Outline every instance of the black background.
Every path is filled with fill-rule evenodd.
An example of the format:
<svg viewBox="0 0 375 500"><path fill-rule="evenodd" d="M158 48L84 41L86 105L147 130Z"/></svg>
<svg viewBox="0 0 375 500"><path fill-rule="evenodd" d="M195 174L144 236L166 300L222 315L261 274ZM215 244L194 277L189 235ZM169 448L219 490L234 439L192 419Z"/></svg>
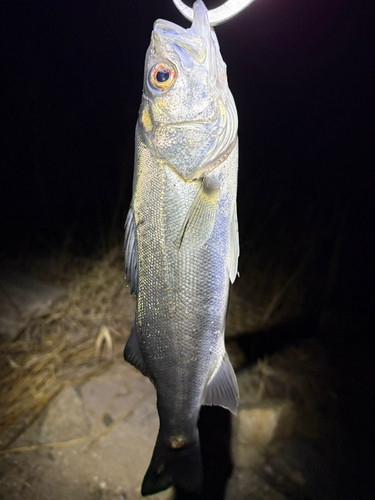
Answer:
<svg viewBox="0 0 375 500"><path fill-rule="evenodd" d="M58 240L70 233L79 238L89 233L92 246L102 234L121 227L131 195L134 146L134 129L141 97L144 57L155 18L164 18L188 26L170 0L152 1L39 0L34 2L16 1L3 4L1 21L4 87L2 92L3 116L1 175L3 234L6 242L34 246L40 241ZM223 56L228 66L229 83L238 107L240 144L239 207L242 240L246 240L249 199L260 198L260 205L280 200L280 217L286 217L301 230L308 220L324 225L334 212L344 214L348 241L357 257L366 251L371 222L371 206L374 183L372 144L373 118L370 107L373 92L370 76L373 71L372 9L354 2L334 0L257 0L236 18L216 28ZM218 2L207 0L208 8L216 6Z"/></svg>

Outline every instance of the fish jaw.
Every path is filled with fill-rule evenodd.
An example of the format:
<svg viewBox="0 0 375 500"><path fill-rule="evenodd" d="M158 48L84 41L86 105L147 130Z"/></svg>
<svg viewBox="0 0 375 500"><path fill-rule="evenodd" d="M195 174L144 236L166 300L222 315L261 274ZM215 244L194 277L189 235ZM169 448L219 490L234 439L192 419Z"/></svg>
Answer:
<svg viewBox="0 0 375 500"><path fill-rule="evenodd" d="M209 24L206 6L201 2L194 6L194 18L192 26L186 29L165 20L159 20L155 22L150 45L146 57L143 97L139 117L139 124L143 131L143 136L148 148L152 149L154 157L161 163L173 169L187 182L200 178L216 167L233 148L236 140L238 122L234 100L228 86L225 63L222 59L218 42L214 31ZM158 64L165 64L173 70L173 81L167 89L155 88L150 75Z"/></svg>

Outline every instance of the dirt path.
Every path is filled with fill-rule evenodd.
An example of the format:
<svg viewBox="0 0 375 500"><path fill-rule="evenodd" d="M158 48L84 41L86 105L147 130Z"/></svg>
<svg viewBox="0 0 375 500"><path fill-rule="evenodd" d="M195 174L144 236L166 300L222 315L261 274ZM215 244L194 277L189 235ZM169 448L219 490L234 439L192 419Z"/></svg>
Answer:
<svg viewBox="0 0 375 500"><path fill-rule="evenodd" d="M12 449L0 455L0 499L29 500L137 500L141 498L140 486L151 456L158 428L155 392L150 382L132 367L122 360L122 344L116 346L115 362L107 372L79 386L67 387L52 401L33 424L12 444ZM216 419L215 410L207 409L201 428L202 436L208 443L211 466L215 469L209 480L216 485L221 474L220 467L227 453L232 455L234 466L227 488L226 500L258 500L313 499L322 500L334 498L335 483L333 461L337 454L337 441L322 437L329 427L327 420L332 414L332 408L318 408L330 401L324 394L324 355L316 341L297 348L290 348L274 355L267 360L242 369L238 374L241 399L238 418L233 417L231 425L224 428L223 419L228 422L226 411L222 411ZM172 499L175 492L171 490L154 496L155 500ZM221 438L231 439L229 451L216 447ZM223 498L221 491L207 498Z"/></svg>
<svg viewBox="0 0 375 500"><path fill-rule="evenodd" d="M158 428L158 420L155 403L155 395L151 383L134 369L121 360L118 352L116 362L106 373L80 386L67 388L56 397L37 420L13 445L12 449L24 447L20 453L7 453L0 456L0 499L92 500L101 499L135 500L141 498L140 486L152 452ZM155 496L156 500L171 498L171 491ZM36 445L35 451L28 448Z"/></svg>

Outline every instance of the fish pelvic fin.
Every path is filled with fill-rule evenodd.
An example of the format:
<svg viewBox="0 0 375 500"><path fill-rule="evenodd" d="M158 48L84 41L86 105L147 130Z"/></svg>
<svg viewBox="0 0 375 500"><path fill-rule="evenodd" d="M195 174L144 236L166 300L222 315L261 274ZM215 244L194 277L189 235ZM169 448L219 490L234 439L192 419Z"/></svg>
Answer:
<svg viewBox="0 0 375 500"><path fill-rule="evenodd" d="M207 385L205 391L202 405L214 405L221 406L231 411L235 415L237 415L237 410L239 399L239 394L236 376L227 353L225 353L220 366Z"/></svg>
<svg viewBox="0 0 375 500"><path fill-rule="evenodd" d="M152 495L165 490L173 485L177 485L182 489L189 492L199 493L200 492L203 475L199 438L198 431L196 434L196 438L182 445L173 445L173 438L169 439L159 431L159 433L150 464L143 480L141 492L143 496ZM179 443L179 437L177 437L175 443Z"/></svg>

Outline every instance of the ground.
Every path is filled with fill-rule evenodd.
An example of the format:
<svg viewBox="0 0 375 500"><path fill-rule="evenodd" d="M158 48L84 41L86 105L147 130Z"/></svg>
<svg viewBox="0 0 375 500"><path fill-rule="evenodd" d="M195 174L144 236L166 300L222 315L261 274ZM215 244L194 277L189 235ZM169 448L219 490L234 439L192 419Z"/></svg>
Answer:
<svg viewBox="0 0 375 500"><path fill-rule="evenodd" d="M0 499L91 500L140 500L140 486L152 453L158 428L155 392L150 382L122 359L122 351L128 335L134 311L134 299L129 297L119 269L118 253L109 255L86 267L79 265L80 272L71 274L59 285L67 292L59 303L33 316L33 321L23 322L21 337L2 342L3 399L8 405L3 406L0 460ZM257 338L255 334L243 334L252 318L243 326L239 318L247 315L235 289L228 319L228 351L237 373L241 397L238 417L230 416L226 410L207 408L202 412L200 428L206 477L202 498L237 500L333 500L339 497L341 429L337 419L337 396L327 352L321 341L311 337L305 340L301 329L295 340L250 360L249 351L254 355L256 348L249 348L247 339ZM190 497L171 489L154 496L155 500ZM39 265L39 281L48 267L46 263Z"/></svg>

